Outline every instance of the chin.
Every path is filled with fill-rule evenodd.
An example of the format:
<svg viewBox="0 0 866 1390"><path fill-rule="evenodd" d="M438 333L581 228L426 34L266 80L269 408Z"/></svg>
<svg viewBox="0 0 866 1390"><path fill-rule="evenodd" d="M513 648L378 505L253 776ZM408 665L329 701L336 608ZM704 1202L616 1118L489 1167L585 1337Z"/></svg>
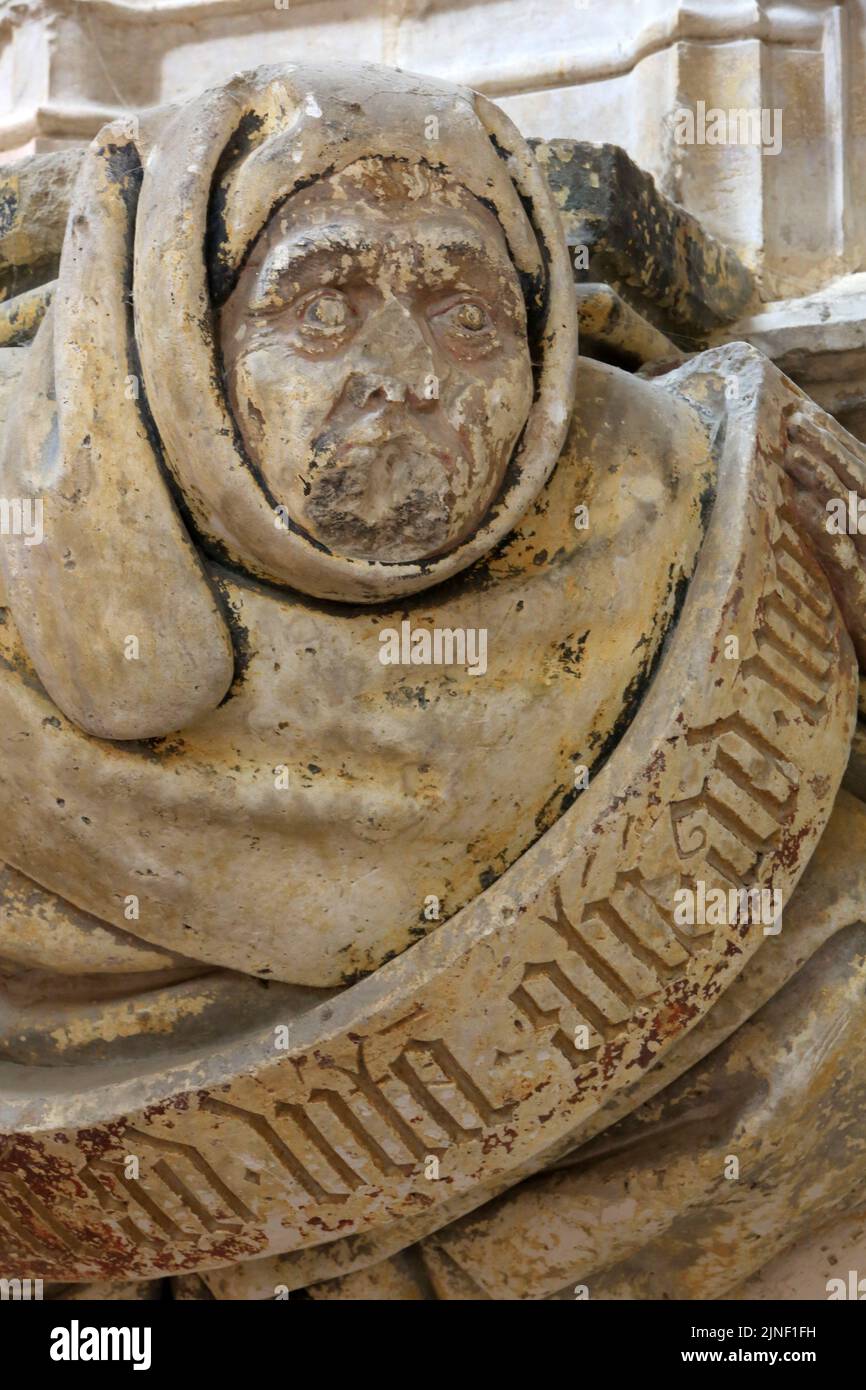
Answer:
<svg viewBox="0 0 866 1390"><path fill-rule="evenodd" d="M387 528L377 529L372 532L360 521L354 527L350 519L333 528L318 534L317 538L333 551L358 560L385 563L419 563L451 548L457 541L458 533L449 526L443 529L441 534L427 534L421 539Z"/></svg>
<svg viewBox="0 0 866 1390"><path fill-rule="evenodd" d="M342 499L331 494L319 499L307 499L301 524L318 540L334 552L351 558L388 563L407 563L418 562L449 549L458 541L468 524L466 516L456 518L439 495L419 494L417 490L392 502L387 511L377 510L375 516L340 505Z"/></svg>

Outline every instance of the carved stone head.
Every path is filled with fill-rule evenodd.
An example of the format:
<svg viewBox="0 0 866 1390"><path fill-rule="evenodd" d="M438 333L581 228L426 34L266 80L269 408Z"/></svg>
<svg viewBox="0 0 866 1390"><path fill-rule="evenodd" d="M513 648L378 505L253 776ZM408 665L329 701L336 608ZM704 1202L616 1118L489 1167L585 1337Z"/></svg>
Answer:
<svg viewBox="0 0 866 1390"><path fill-rule="evenodd" d="M508 462L530 411L533 385L523 292L500 225L479 199L425 161L365 158L291 196L272 217L258 240L221 315L220 338L231 403L249 456L296 526L337 555L372 561L418 562L447 552L474 533L501 487Z"/></svg>

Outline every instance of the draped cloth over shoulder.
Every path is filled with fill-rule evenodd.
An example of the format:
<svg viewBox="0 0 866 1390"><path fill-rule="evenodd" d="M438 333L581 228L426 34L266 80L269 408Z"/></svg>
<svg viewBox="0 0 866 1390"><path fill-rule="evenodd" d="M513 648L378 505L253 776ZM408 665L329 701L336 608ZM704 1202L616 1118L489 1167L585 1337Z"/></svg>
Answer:
<svg viewBox="0 0 866 1390"><path fill-rule="evenodd" d="M0 469L6 494L44 499L44 541L37 546L15 537L4 550L12 613L40 678L58 707L90 734L125 740L158 736L185 727L218 704L232 682L233 656L228 626L197 548L250 576L326 599L368 603L417 592L455 574L486 553L514 527L550 476L564 442L576 362L576 320L568 255L548 189L523 139L500 111L471 91L379 67L286 66L241 74L186 106L103 128L88 151L75 189L54 305L38 335L21 384L21 408L9 424ZM275 526L275 498L244 451L227 401L217 343L216 316L258 235L284 200L311 181L369 155L427 161L446 170L496 212L525 290L535 370L535 400L498 496L477 531L455 549L426 563L383 564L335 556L296 528Z"/></svg>

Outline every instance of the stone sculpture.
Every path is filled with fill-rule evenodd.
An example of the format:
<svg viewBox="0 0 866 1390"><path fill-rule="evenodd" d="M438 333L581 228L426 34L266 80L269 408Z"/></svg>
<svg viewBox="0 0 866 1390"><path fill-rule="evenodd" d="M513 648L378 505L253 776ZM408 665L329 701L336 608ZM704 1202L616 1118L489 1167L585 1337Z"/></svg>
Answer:
<svg viewBox="0 0 866 1390"><path fill-rule="evenodd" d="M728 1295L797 1237L857 1207L866 1172L862 1122L863 807L841 784L857 728L857 658L865 659L863 539L827 528L828 506L864 489L865 449L754 349L737 343L640 376L577 355L577 300L557 203L533 153L495 105L470 91L378 67L292 66L246 72L188 105L105 126L77 168L54 294L32 344L3 350L1 493L41 526L6 528L0 637L0 786L2 793L0 1216L3 1266L65 1285L176 1277L178 1296L462 1298L635 1297ZM764 1164L761 1184L725 1182L728 1157ZM761 1210L762 1247L734 1239ZM786 1116L803 1141L786 1148Z"/></svg>

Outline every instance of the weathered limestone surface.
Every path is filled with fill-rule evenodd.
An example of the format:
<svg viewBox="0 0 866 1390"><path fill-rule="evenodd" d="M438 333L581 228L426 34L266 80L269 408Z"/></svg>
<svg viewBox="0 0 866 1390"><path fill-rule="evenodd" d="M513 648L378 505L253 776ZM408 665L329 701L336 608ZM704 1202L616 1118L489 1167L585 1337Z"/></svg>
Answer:
<svg viewBox="0 0 866 1390"><path fill-rule="evenodd" d="M532 142L563 219L570 248L587 252L588 267L575 270L578 283L594 278L622 289L642 312L663 326L693 340L742 316L757 295L754 278L731 248L704 233L698 221L660 193L650 175L637 167L621 148L566 140Z"/></svg>
<svg viewBox="0 0 866 1390"><path fill-rule="evenodd" d="M755 294L743 258L708 238L620 154L557 141L533 151L493 103L464 88L379 68L289 65L243 73L188 104L107 125L84 156L12 170L0 250L13 302L0 359L0 494L44 503L44 534L3 534L0 657L0 1247L3 1266L54 1282L130 1288L172 1274L179 1299L273 1297L305 1287L312 1298L558 1298L587 1282L594 1297L730 1297L793 1240L863 1208L861 808L861 783L857 663L866 660L866 539L827 531L826 505L866 488L866 450L755 347L733 341L684 357L709 332L724 340ZM595 354L643 363L642 376L578 355L572 249L584 237L609 278L606 319L583 293ZM679 917L680 895L745 890L777 896L771 917ZM475 660L400 649L403 630L485 635ZM640 245L662 228L672 245L640 278Z"/></svg>
<svg viewBox="0 0 866 1390"><path fill-rule="evenodd" d="M424 1244L425 1256L441 1297L462 1297L465 1280L476 1286L476 1295L497 1298L574 1297L574 1284L586 1284L593 1299L719 1297L824 1219L862 1201L864 1143L862 1069L857 1059L863 1028L864 929L857 923L844 929L765 1007L705 1062L575 1155L574 1165L525 1185L477 1219L470 1217ZM736 1181L730 1177L729 1155L740 1165Z"/></svg>
<svg viewBox="0 0 866 1390"><path fill-rule="evenodd" d="M574 1138L578 1147L550 1167L550 1174L516 1186L509 1193L411 1248L422 1282L434 1278L437 1298L550 1298L565 1265L570 1279L563 1297L574 1297L574 1286L588 1280L591 1297L658 1297L684 1273L670 1274L671 1263L697 1263L700 1254L699 1223L718 1219L718 1207L737 1200L738 1185L703 1151L705 1187L699 1181L688 1197L693 1232L686 1256L673 1258L683 1221L670 1204L675 1188L666 1186L631 1204L620 1189L641 1176L640 1148L617 1142L622 1117L634 1114L640 1124L658 1127L657 1107L675 1094L670 1082L700 1076L696 1063L712 1056L733 1035L731 1051L739 1050L741 1026L760 1010L820 952L825 976L832 967L838 934L843 956L862 912L866 887L859 848L866 833L866 813L859 801L842 793L818 848L785 915L784 930L751 958L733 985L695 1027L637 1082L612 1096ZM216 1298L273 1298L275 1289L310 1284L314 1296L355 1298L370 1286L390 1287L395 1272L387 1237L353 1253L350 1242L335 1242L301 1262L293 1255L252 1261L204 1276ZM773 1219L765 1202L747 1218L786 1252L768 1262L766 1274L738 1284L738 1270L725 1263L703 1273L693 1298L712 1285L715 1297L825 1297L830 1264L819 1287L812 1264L807 1285L784 1283L805 1269L818 1238L797 1239L798 1221L808 1230L814 1220L814 1205L795 1196L776 1205ZM604 1292L613 1247L623 1241L639 1248L649 1222L660 1232L651 1256L655 1263L642 1293ZM680 1106L691 1107L700 1139L685 1118L669 1129L683 1136L680 1153L700 1157L708 1114L706 1092L684 1089ZM856 1204L852 1214L837 1222L828 1249L863 1249ZM790 1087L790 1052L784 1047L773 1075L774 1089L785 1107L803 1085L799 1071ZM765 1258L763 1245L747 1237L740 1246L720 1242L741 1267ZM811 1105L816 1085L836 1085L836 1068L829 1064L820 1078L810 1072L821 1049L805 1055ZM859 1114L853 1113L844 1140L832 1122L827 1129L853 1151L862 1140ZM736 1089L733 1107L723 1111L729 1120L745 1121ZM390 1238L397 1249L408 1244L412 1231L407 1226ZM601 1166L609 1150L625 1159L609 1172ZM798 1012L788 994L786 1026L792 1028ZM738 1066L748 1072L753 1055L740 1052ZM570 1211L554 1204L557 1182ZM751 1178L765 1194L767 1181L753 1169ZM648 1148L647 1164L655 1170L655 1140ZM742 1153L739 1134L730 1143L735 1157ZM835 1016L827 1013L823 1022L832 1030ZM423 1223L415 1222L415 1234L423 1235ZM834 1175L839 1155L827 1166ZM755 1161L762 1172L762 1149Z"/></svg>
<svg viewBox="0 0 866 1390"><path fill-rule="evenodd" d="M1 147L9 156L88 142L107 120L149 107L185 99L263 60L379 62L473 87L498 101L525 134L546 139L569 137L619 146L672 197L760 272L770 298L806 293L838 275L862 269L866 250L863 69L866 22L865 0L638 0L354 0L350 6L327 0L293 0L284 8L262 0L7 0L0 9ZM681 108L695 112L700 101L709 110L783 110L782 151L768 158L755 143L677 142L674 119Z"/></svg>
<svg viewBox="0 0 866 1390"><path fill-rule="evenodd" d="M830 1223L772 1260L757 1273L725 1297L734 1300L811 1300L826 1299L829 1288L836 1299L851 1296L851 1275L853 1271L855 1289L859 1282L866 1252L866 1213L862 1208Z"/></svg>

